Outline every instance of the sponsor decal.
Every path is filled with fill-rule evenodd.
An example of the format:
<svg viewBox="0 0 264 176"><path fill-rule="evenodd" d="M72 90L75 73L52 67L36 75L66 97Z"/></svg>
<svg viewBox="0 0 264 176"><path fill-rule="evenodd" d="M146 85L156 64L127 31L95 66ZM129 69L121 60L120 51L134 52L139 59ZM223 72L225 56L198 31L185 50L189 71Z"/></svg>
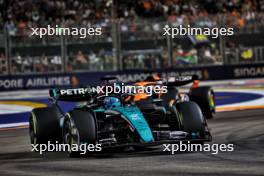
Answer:
<svg viewBox="0 0 264 176"><path fill-rule="evenodd" d="M239 68L235 68L234 71L234 76L237 77L251 77L260 76L264 76L264 66L260 67L253 67Z"/></svg>
<svg viewBox="0 0 264 176"><path fill-rule="evenodd" d="M205 77L203 71L204 70L190 70L186 71L177 71L165 72L161 72L161 77L175 77L184 76L197 75L199 79L203 78L204 77L209 78L209 75L207 70L205 70L205 71L207 75ZM109 76L113 76L117 77L117 79L124 83L139 81L143 81L146 80L147 77L153 74L157 74L157 72L153 72L155 73L140 73L130 74L112 75L106 75Z"/></svg>
<svg viewBox="0 0 264 176"><path fill-rule="evenodd" d="M115 76L119 82L128 83L139 81L144 81L149 75L159 73L161 77L167 78L174 77L196 75L198 76L198 79L207 80L217 80L226 79L243 78L247 78L264 77L264 64L259 64L257 65L229 66L212 66L197 68L184 68L164 70L157 70L146 73L142 71L134 71L110 72L90 73L92 72L82 73L69 74L63 75L64 74L52 75L47 74L41 75L37 75L7 76L0 76L0 90L21 89L35 88L68 87L79 87L77 86L85 87L88 85L99 85L101 77L111 76Z"/></svg>
<svg viewBox="0 0 264 176"><path fill-rule="evenodd" d="M76 89L66 89L60 90L60 95L85 95L86 93L90 93L92 90L89 88L78 88Z"/></svg>
<svg viewBox="0 0 264 176"><path fill-rule="evenodd" d="M71 84L71 77L69 76L53 76L51 77L41 77L23 78L14 78L10 79L8 78L4 79L0 79L0 89L10 89L29 88L47 87L60 86L70 86Z"/></svg>

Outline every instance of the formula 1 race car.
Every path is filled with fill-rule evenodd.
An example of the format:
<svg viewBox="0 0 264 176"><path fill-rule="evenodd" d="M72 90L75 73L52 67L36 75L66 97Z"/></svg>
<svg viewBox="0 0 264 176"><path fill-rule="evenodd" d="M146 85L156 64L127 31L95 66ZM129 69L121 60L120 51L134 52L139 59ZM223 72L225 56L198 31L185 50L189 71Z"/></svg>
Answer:
<svg viewBox="0 0 264 176"><path fill-rule="evenodd" d="M212 119L215 112L215 95L213 89L209 86L199 86L199 81L196 75L192 76L186 76L170 77L167 79L161 78L155 74L149 76L145 81L137 82L136 81L135 85L145 86L156 85L163 85L167 86L167 92L165 93L157 94L153 93L153 96L149 96L144 93L138 94L135 96L135 100L139 106L141 110L151 109L154 108L158 98L161 102L160 104L167 109L170 106L175 103L190 101L197 103L202 111L202 113L206 119ZM178 87L189 84L189 83L193 83L189 91L186 93L179 92Z"/></svg>
<svg viewBox="0 0 264 176"><path fill-rule="evenodd" d="M188 101L175 103L168 108L156 105L155 112L150 115L145 116L146 112L141 112L133 98L128 101L128 97L133 97L136 95L126 93L120 94L103 95L91 92L89 88L79 88L75 89L54 89L50 90L50 98L52 102L52 107L39 108L33 109L32 113L29 120L30 124L29 128L30 134L31 144L61 143L70 145L77 144L101 144L102 148L115 147L140 146L158 145L168 143L175 143L181 141L188 141L202 143L206 141L211 141L211 136L206 122L198 105L194 102ZM81 102L74 108L65 114L57 102L66 101ZM79 152L73 152L69 151L71 157Z"/></svg>

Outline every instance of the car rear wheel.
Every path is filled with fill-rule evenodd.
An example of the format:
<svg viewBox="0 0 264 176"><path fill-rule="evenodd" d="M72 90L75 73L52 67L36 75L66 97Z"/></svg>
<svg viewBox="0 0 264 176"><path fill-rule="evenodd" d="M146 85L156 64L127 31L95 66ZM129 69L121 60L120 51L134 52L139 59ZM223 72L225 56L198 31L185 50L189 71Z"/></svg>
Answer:
<svg viewBox="0 0 264 176"><path fill-rule="evenodd" d="M47 144L49 140L50 142L51 143L56 143L56 141L60 142L61 136L59 124L56 113L56 109L51 107L47 107L45 108L37 108L33 110L29 119L29 128L30 138L31 144Z"/></svg>
<svg viewBox="0 0 264 176"><path fill-rule="evenodd" d="M213 118L213 114L215 111L215 96L214 92L211 87L207 86L203 86L205 87L199 87L191 89L190 94L190 100L196 102L200 107L204 116L207 118L205 119L211 119Z"/></svg>
<svg viewBox="0 0 264 176"><path fill-rule="evenodd" d="M191 134L193 133L201 135L205 133L205 121L201 111L198 105L194 102L189 101L191 102L184 102L176 104L178 112L182 122L183 128L183 130Z"/></svg>
<svg viewBox="0 0 264 176"><path fill-rule="evenodd" d="M70 147L69 153L70 157L73 157L80 156L81 152L80 150L76 151L76 147L75 149L72 148L78 146L78 147L82 144L95 144L97 139L97 127L95 118L92 113L84 111L78 110L73 110L66 115L63 128L63 137L64 143L69 145Z"/></svg>

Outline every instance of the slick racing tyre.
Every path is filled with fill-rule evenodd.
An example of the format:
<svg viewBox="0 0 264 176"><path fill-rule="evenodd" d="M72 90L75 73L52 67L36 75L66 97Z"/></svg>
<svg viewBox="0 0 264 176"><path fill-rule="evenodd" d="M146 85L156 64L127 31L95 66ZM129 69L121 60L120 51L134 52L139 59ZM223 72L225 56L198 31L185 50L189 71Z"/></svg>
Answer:
<svg viewBox="0 0 264 176"><path fill-rule="evenodd" d="M63 140L65 144L69 144L70 148L69 153L70 157L75 157L80 156L80 151L73 150L73 146L80 146L80 144L95 144L97 139L97 129L96 120L93 114L89 112L78 110L75 110L68 112L65 118L63 129Z"/></svg>
<svg viewBox="0 0 264 176"><path fill-rule="evenodd" d="M50 107L46 107L44 108L39 108L33 109L33 110L29 119L29 128L30 138L31 144L47 144L49 140L50 142L51 143L56 143L56 141L60 142L61 138L61 134L59 124L56 113L57 112L55 108Z"/></svg>
<svg viewBox="0 0 264 176"><path fill-rule="evenodd" d="M204 134L205 132L205 121L201 111L198 105L194 102L189 101L191 102L184 102L176 104L178 112L182 122L183 130L184 131L190 133L195 133Z"/></svg>
<svg viewBox="0 0 264 176"><path fill-rule="evenodd" d="M200 107L204 116L207 118L205 119L209 119L213 118L213 114L215 111L215 96L214 92L211 87L207 86L203 86L205 87L199 87L191 89L190 94L190 100L196 102Z"/></svg>
<svg viewBox="0 0 264 176"><path fill-rule="evenodd" d="M172 105L169 109L170 114L169 125L172 131L173 130L182 130L182 122L179 114L175 105Z"/></svg>

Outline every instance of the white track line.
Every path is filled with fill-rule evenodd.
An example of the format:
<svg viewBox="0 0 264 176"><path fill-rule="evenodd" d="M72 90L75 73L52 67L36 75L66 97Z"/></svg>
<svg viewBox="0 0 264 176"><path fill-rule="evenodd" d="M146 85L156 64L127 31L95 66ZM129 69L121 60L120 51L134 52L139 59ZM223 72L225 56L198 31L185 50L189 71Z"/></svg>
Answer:
<svg viewBox="0 0 264 176"><path fill-rule="evenodd" d="M19 105L10 105L0 104L0 115L7 114L13 114L17 113L30 112L33 108L29 106Z"/></svg>
<svg viewBox="0 0 264 176"><path fill-rule="evenodd" d="M234 103L226 105L216 106L220 108L230 107L247 106L251 106L264 105L264 90L258 89L260 90L252 89L248 89L228 88L219 88L218 85L222 84L223 87L223 81L217 82L217 88L215 88L216 93L217 92L231 92L250 93L254 93L262 95L262 97L258 99L254 100L250 100L245 102L238 103ZM27 98L47 98L48 96L48 90L46 89L47 90L43 90L23 91L16 91L4 92L0 92L0 99L3 100L15 100ZM29 112L33 109L32 108L28 106L8 105L0 105L0 114L7 114L25 112ZM23 123L2 124L0 124L0 128L7 128L18 127L28 125L28 122L21 122ZM232 84L242 84L245 82L243 81L235 81L237 82ZM225 85L226 85L230 83L226 83Z"/></svg>
<svg viewBox="0 0 264 176"><path fill-rule="evenodd" d="M254 100L251 100L239 103L233 103L217 106L217 107L221 108L230 107L247 106L260 106L264 105L264 90L259 90L245 89L241 90L241 89L230 90L222 89L216 89L217 91L224 92L231 92L248 93L253 93L257 94L262 95L262 97Z"/></svg>
<svg viewBox="0 0 264 176"><path fill-rule="evenodd" d="M26 126L30 124L27 122L20 122L22 123L18 123L4 124L0 124L0 128L11 128L13 127Z"/></svg>

